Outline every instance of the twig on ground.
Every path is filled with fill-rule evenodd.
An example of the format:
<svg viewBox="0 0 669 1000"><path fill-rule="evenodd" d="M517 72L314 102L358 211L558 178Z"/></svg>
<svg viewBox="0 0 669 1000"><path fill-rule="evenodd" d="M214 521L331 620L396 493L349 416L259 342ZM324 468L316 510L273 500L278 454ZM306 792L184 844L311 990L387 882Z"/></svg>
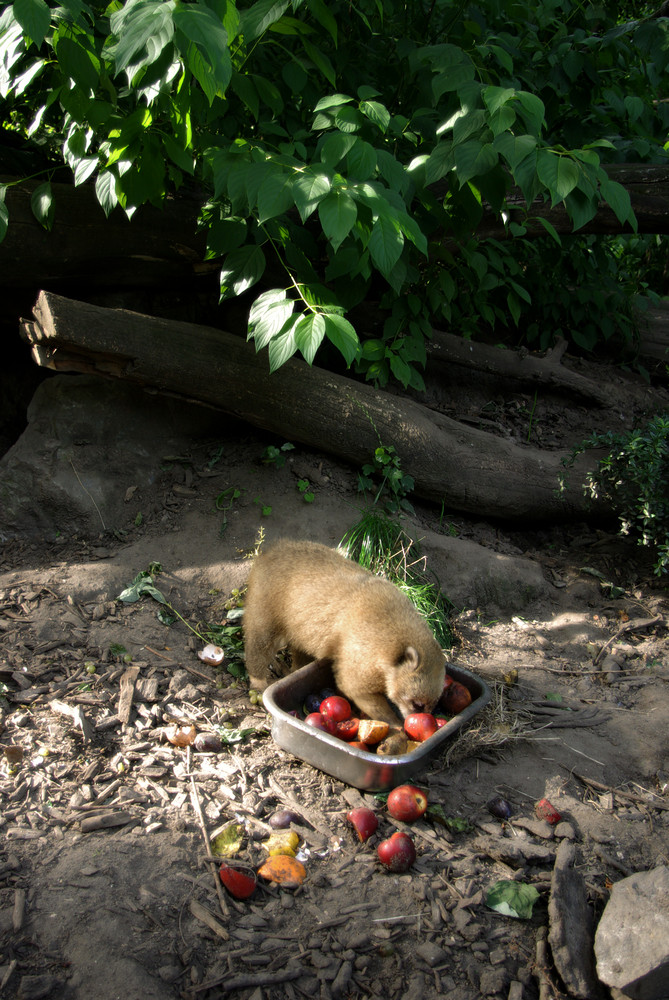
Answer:
<svg viewBox="0 0 669 1000"><path fill-rule="evenodd" d="M212 854L210 842L204 819L195 781L193 775L190 775L191 789L190 798L201 832L205 844L206 854L210 857ZM228 918L230 914L228 905L224 895L222 886L219 877L216 863L209 861L208 863L212 871L216 891L219 901L221 912ZM190 759L187 766L188 771L190 772Z"/></svg>

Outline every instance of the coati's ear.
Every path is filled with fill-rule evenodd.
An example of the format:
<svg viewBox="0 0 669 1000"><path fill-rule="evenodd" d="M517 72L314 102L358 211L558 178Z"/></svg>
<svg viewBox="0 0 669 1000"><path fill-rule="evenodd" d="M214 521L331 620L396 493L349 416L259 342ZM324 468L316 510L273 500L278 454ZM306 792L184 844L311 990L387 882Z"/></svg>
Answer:
<svg viewBox="0 0 669 1000"><path fill-rule="evenodd" d="M421 660L419 652L412 646L406 646L398 659L397 664L398 666L407 667L411 670L414 671L419 669Z"/></svg>

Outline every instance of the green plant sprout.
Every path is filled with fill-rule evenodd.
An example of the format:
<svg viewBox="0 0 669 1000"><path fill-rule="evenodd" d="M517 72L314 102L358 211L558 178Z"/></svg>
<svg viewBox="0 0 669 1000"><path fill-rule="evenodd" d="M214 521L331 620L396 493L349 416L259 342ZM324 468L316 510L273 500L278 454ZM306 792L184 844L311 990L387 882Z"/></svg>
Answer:
<svg viewBox="0 0 669 1000"><path fill-rule="evenodd" d="M315 496L314 492L310 488L309 480L305 478L298 481L297 488L306 503L313 503Z"/></svg>
<svg viewBox="0 0 669 1000"><path fill-rule="evenodd" d="M243 641L241 625L243 614L243 608L230 609L227 613L225 625L203 625L198 628L189 623L165 597L155 585L154 577L162 571L160 563L152 562L148 570L139 572L130 585L117 596L116 600L129 604L138 602L142 597L149 596L161 606L158 612L158 619L168 627L178 619L203 643L213 642L223 648L229 656L224 662L228 672L236 678L245 679L247 675L243 663ZM124 661L132 659L122 646L109 647L114 655L121 656Z"/></svg>
<svg viewBox="0 0 669 1000"><path fill-rule="evenodd" d="M283 467L286 462L286 452L294 450L295 446L291 442L287 442L279 447L272 445L267 446L262 453L262 461L264 464L273 465L277 468Z"/></svg>

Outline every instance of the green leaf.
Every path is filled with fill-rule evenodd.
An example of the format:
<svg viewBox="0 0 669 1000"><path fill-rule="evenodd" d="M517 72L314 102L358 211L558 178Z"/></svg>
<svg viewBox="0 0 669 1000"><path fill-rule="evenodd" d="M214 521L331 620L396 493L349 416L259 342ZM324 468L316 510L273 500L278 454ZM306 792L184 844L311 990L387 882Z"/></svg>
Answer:
<svg viewBox="0 0 669 1000"><path fill-rule="evenodd" d="M343 106L352 103L354 99L348 95L336 93L322 98L318 101L313 110L315 114L320 111L342 107Z"/></svg>
<svg viewBox="0 0 669 1000"><path fill-rule="evenodd" d="M55 211L55 207L51 183L48 181L39 185L33 192L31 198L31 209L38 222L48 231L52 229Z"/></svg>
<svg viewBox="0 0 669 1000"><path fill-rule="evenodd" d="M482 95L485 104L491 114L497 111L516 95L515 89L496 86L488 86L483 88Z"/></svg>
<svg viewBox="0 0 669 1000"><path fill-rule="evenodd" d="M354 135L346 134L339 131L328 136L320 147L320 158L323 163L330 168L334 168L352 148L357 140Z"/></svg>
<svg viewBox="0 0 669 1000"><path fill-rule="evenodd" d="M325 334L330 341L340 352L349 366L355 360L359 347L359 341L355 329L350 322L340 315L331 313L323 315L325 326Z"/></svg>
<svg viewBox="0 0 669 1000"><path fill-rule="evenodd" d="M58 62L64 74L70 77L87 93L93 92L97 86L99 81L101 64L99 58L86 46L67 35L58 40L56 51Z"/></svg>
<svg viewBox="0 0 669 1000"><path fill-rule="evenodd" d="M259 0L247 10L240 12L239 32L244 38L246 44L258 38L266 32L270 26L279 20L289 6L289 0Z"/></svg>
<svg viewBox="0 0 669 1000"><path fill-rule="evenodd" d="M495 167L498 162L498 154L490 143L483 144L477 140L469 140L469 141L456 146L454 150L455 165L459 183L461 187L471 178L484 174Z"/></svg>
<svg viewBox="0 0 669 1000"><path fill-rule="evenodd" d="M242 294L260 280L265 269L266 263L264 252L260 246L245 246L228 254L220 276L221 296L226 297L231 293L238 296Z"/></svg>
<svg viewBox="0 0 669 1000"><path fill-rule="evenodd" d="M330 35L336 48L338 40L338 29L337 22L327 5L323 0L307 0L307 5L310 11L321 25Z"/></svg>
<svg viewBox="0 0 669 1000"><path fill-rule="evenodd" d="M364 123L364 119L358 110L349 106L343 106L335 113L335 125L341 132L348 133L354 133L358 131Z"/></svg>
<svg viewBox="0 0 669 1000"><path fill-rule="evenodd" d="M133 64L135 69L144 64L152 64L173 37L174 31L173 14L175 5L174 0L130 0L125 6L111 15L110 22L111 31L119 39L112 49L117 74Z"/></svg>
<svg viewBox="0 0 669 1000"><path fill-rule="evenodd" d="M382 133L386 134L391 118L390 114L385 106L375 101L367 100L360 103L360 111L371 121L376 125Z"/></svg>
<svg viewBox="0 0 669 1000"><path fill-rule="evenodd" d="M143 596L149 596L162 604L167 605L168 603L163 594L155 587L152 575L146 571L141 571L134 579L131 585L123 590L117 597L116 600L126 603L136 603Z"/></svg>
<svg viewBox="0 0 669 1000"><path fill-rule="evenodd" d="M111 170L106 170L99 173L96 179L95 187L96 195L98 201L107 216L118 203L118 199L116 191L116 176Z"/></svg>
<svg viewBox="0 0 669 1000"><path fill-rule="evenodd" d="M534 136L528 135L523 135L517 136L504 132L494 137L493 146L504 158L507 162L512 172L514 172L519 164L529 155L534 151L537 145L537 141Z"/></svg>
<svg viewBox="0 0 669 1000"><path fill-rule="evenodd" d="M540 136L545 119L545 107L543 101L534 94L523 91L518 91L515 99L519 102L521 109L521 114L525 121L529 131L536 136Z"/></svg>
<svg viewBox="0 0 669 1000"><path fill-rule="evenodd" d="M636 233L637 228L636 219L632 209L630 196L627 190L619 183L612 180L602 171L600 179L600 187L601 195L615 214L621 224L627 222L631 224Z"/></svg>
<svg viewBox="0 0 669 1000"><path fill-rule="evenodd" d="M433 78L432 83L432 90L435 100L437 103L444 93L456 91L471 81L475 78L475 68L472 62L460 62L451 66L444 72L440 73Z"/></svg>
<svg viewBox="0 0 669 1000"><path fill-rule="evenodd" d="M534 905L539 898L539 893L535 887L531 885L511 880L500 880L489 889L486 896L486 905L491 909L504 915L519 919L527 920L531 918Z"/></svg>
<svg viewBox="0 0 669 1000"><path fill-rule="evenodd" d="M556 243L558 247L562 247L562 242L559 235L553 226L548 220L541 217L537 217L537 221L544 227L546 231L553 239Z"/></svg>
<svg viewBox="0 0 669 1000"><path fill-rule="evenodd" d="M270 372L274 372L295 354L297 347L295 339L295 330L300 318L294 316L291 325L282 333L276 336L270 341L268 349Z"/></svg>
<svg viewBox="0 0 669 1000"><path fill-rule="evenodd" d="M347 192L341 189L333 189L326 197L319 202L318 208L319 218L324 232L335 250L339 247L351 230L357 218L357 207L355 202Z"/></svg>
<svg viewBox="0 0 669 1000"><path fill-rule="evenodd" d="M372 228L368 244L368 248L375 266L387 277L401 255L404 245L404 235L398 228L396 222L386 215L380 215L377 219Z"/></svg>
<svg viewBox="0 0 669 1000"><path fill-rule="evenodd" d="M223 255L240 247L246 238L248 230L246 220L237 216L229 216L221 218L217 218L210 222L207 237L207 250L209 258Z"/></svg>
<svg viewBox="0 0 669 1000"><path fill-rule="evenodd" d="M303 38L302 43L307 54L312 61L332 87L336 87L336 75L329 58L305 38Z"/></svg>
<svg viewBox="0 0 669 1000"><path fill-rule="evenodd" d="M317 168L309 167L299 175L292 185L292 196L301 218L304 223L317 207L320 202L330 192L331 184L329 176L323 172L319 172Z"/></svg>
<svg viewBox="0 0 669 1000"><path fill-rule="evenodd" d="M264 179L260 186L257 199L258 219L261 224L272 218L275 218L285 213L293 204L293 195L292 191L293 177L280 171L275 170Z"/></svg>
<svg viewBox="0 0 669 1000"><path fill-rule="evenodd" d="M175 27L185 35L195 46L208 63L222 93L226 90L232 75L232 66L228 46L228 38L227 33L220 20L209 7L190 4L180 4L174 11L173 19Z"/></svg>
<svg viewBox="0 0 669 1000"><path fill-rule="evenodd" d="M4 238L8 229L9 219L9 215L5 200L6 186L0 184L0 243Z"/></svg>
<svg viewBox="0 0 669 1000"><path fill-rule="evenodd" d="M580 175L579 167L570 157L557 154L549 150L543 149L538 151L537 160L537 173L540 180L548 189L551 196L553 206L562 201L578 186Z"/></svg>
<svg viewBox="0 0 669 1000"><path fill-rule="evenodd" d="M40 48L50 28L51 16L51 11L45 0L14 0L12 7L14 16L26 35Z"/></svg>
<svg viewBox="0 0 669 1000"><path fill-rule="evenodd" d="M287 297L285 289L278 289L274 288L262 293L254 302L249 312L249 330L248 339L253 339L257 350L264 348L281 332L294 312L295 302Z"/></svg>
<svg viewBox="0 0 669 1000"><path fill-rule="evenodd" d="M302 354L308 364L312 364L317 351L324 338L326 330L326 322L323 314L317 313L302 317L297 324L295 330L295 342L298 349Z"/></svg>

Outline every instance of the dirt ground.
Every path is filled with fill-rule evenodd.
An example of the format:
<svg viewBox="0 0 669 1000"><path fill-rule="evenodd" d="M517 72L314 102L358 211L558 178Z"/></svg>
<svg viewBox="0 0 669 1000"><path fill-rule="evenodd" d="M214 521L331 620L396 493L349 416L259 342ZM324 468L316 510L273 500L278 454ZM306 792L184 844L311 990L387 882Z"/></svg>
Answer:
<svg viewBox="0 0 669 1000"><path fill-rule="evenodd" d="M0 982L4 997L122 1000L325 998L536 998L568 994L555 969L534 959L547 917L552 870L558 842L573 839L594 919L602 913L611 885L627 874L669 863L669 600L640 549L592 525L556 526L533 531L502 529L420 505L406 524L454 605L449 660L483 678L493 691L491 703L416 780L450 822L422 819L410 827L419 856L408 874L390 875L376 861L375 844L396 828L381 800L346 786L276 747L263 706L252 703L246 683L197 659L207 626L225 621L230 593L243 585L260 528L267 538L306 536L335 546L360 514L355 470L297 447L282 469L261 462L267 435L221 428L222 458L211 464L211 441L191 440L184 457L150 456L159 470L152 485L130 493L123 529L93 537L13 538L0 551L0 679L3 683L0 783L3 843L0 859ZM249 901L236 901L222 890L208 852L210 837L233 822L241 828L235 860L256 869L265 858L270 815L283 807L295 810L306 879L297 890L261 883ZM541 893L530 920L516 920L486 908L486 891L501 878L531 883ZM194 724L199 732L253 730L215 754L174 747L165 736L173 723ZM180 616L168 626L157 615L165 609L148 595L132 605L116 600L121 591L154 561L162 565L154 583ZM379 812L379 834L360 845L344 815L361 800ZM546 796L563 817L558 827L537 820L533 805ZM510 822L493 817L486 805L500 795L513 807ZM307 504L296 484L307 477L316 497ZM128 481L107 482L128 497Z"/></svg>

